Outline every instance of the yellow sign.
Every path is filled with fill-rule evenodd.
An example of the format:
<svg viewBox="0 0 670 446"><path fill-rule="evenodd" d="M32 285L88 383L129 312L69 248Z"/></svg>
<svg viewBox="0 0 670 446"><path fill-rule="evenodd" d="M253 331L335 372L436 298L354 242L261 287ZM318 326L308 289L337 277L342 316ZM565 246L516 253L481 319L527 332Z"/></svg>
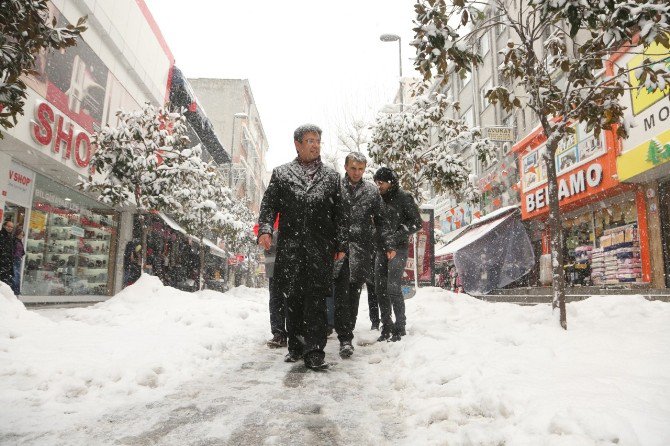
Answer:
<svg viewBox="0 0 670 446"><path fill-rule="evenodd" d="M44 212L33 210L31 214L29 225L30 230L37 232L41 232L45 229L47 216Z"/></svg>
<svg viewBox="0 0 670 446"><path fill-rule="evenodd" d="M630 91L633 113L636 116L656 103L670 93L670 85L663 90L655 90L650 93L647 89L637 90L640 83L635 74L635 68L641 66L645 58L649 58L652 61L663 61L666 65L670 65L670 57L668 57L669 49L659 44L653 44L642 54L636 55L628 61L627 66L629 70L629 79L631 86L635 88Z"/></svg>
<svg viewBox="0 0 670 446"><path fill-rule="evenodd" d="M662 164L670 161L670 130L666 130L653 139L649 140L626 152L617 158L617 169L619 181L624 181Z"/></svg>

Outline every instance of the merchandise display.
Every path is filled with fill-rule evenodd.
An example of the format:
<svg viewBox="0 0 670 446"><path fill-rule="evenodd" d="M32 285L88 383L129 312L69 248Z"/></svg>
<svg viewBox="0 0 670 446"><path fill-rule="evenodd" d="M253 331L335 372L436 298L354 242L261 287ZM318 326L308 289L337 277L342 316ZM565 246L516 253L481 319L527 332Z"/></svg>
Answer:
<svg viewBox="0 0 670 446"><path fill-rule="evenodd" d="M113 213L107 213L96 203L89 199L38 176L38 185L29 218L26 242L26 256L23 270L22 287L22 294L34 296L108 295L112 285L113 250L116 234L116 220Z"/></svg>

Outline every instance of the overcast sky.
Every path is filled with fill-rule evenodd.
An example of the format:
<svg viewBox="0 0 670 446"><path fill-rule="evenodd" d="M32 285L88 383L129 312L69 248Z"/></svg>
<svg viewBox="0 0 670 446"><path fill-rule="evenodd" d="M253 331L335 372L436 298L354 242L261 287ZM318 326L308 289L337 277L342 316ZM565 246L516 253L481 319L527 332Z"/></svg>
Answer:
<svg viewBox="0 0 670 446"><path fill-rule="evenodd" d="M398 87L398 42L381 42L378 37L385 32L402 36L403 76L417 76L412 67L413 48L408 45L413 36L412 27L414 0L288 0L223 1L207 0L145 0L175 57L177 65L187 77L244 78L249 80L270 147L267 159L268 169L293 159L296 153L292 141L292 132L300 124L310 122L323 127L324 150L335 145L337 126L352 118L372 118L383 105L391 102Z"/></svg>

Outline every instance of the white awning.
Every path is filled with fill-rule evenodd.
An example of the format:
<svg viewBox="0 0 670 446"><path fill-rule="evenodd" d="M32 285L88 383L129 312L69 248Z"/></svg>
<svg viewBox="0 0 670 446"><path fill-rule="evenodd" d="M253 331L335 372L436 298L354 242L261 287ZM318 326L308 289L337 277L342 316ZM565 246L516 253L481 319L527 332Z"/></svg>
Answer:
<svg viewBox="0 0 670 446"><path fill-rule="evenodd" d="M463 235L451 243L450 243L442 249L442 255L447 255L456 253L459 250L469 245L490 232L503 222L510 218L513 214L510 214L506 216L480 225L469 230Z"/></svg>
<svg viewBox="0 0 670 446"><path fill-rule="evenodd" d="M445 235L444 241L442 245L436 249L435 254L434 254L436 258L446 255L447 253L445 250L451 242L467 229L467 225L460 228L449 232Z"/></svg>
<svg viewBox="0 0 670 446"><path fill-rule="evenodd" d="M162 218L165 223L173 229L186 235L197 243L199 244L199 239L192 235L187 233L179 224L169 217L163 213L159 211L158 215ZM210 248L212 254L216 256L224 259L228 257L225 251L219 247L211 241L208 238L203 239L203 243Z"/></svg>

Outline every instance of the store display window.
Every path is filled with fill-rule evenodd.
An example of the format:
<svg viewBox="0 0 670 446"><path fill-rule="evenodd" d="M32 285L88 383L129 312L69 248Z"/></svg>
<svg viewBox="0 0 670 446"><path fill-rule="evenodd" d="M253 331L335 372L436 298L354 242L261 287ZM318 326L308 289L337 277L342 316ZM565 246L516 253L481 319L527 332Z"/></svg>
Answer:
<svg viewBox="0 0 670 446"><path fill-rule="evenodd" d="M25 264L23 272L22 291L24 295L109 295L113 287L113 272L118 218L112 209L42 176L37 176L32 208L29 217Z"/></svg>
<svg viewBox="0 0 670 446"><path fill-rule="evenodd" d="M638 226L637 208L633 197L620 199L611 203L604 203L596 207L564 220L565 260L566 279L569 285L612 285L642 282L642 272Z"/></svg>

